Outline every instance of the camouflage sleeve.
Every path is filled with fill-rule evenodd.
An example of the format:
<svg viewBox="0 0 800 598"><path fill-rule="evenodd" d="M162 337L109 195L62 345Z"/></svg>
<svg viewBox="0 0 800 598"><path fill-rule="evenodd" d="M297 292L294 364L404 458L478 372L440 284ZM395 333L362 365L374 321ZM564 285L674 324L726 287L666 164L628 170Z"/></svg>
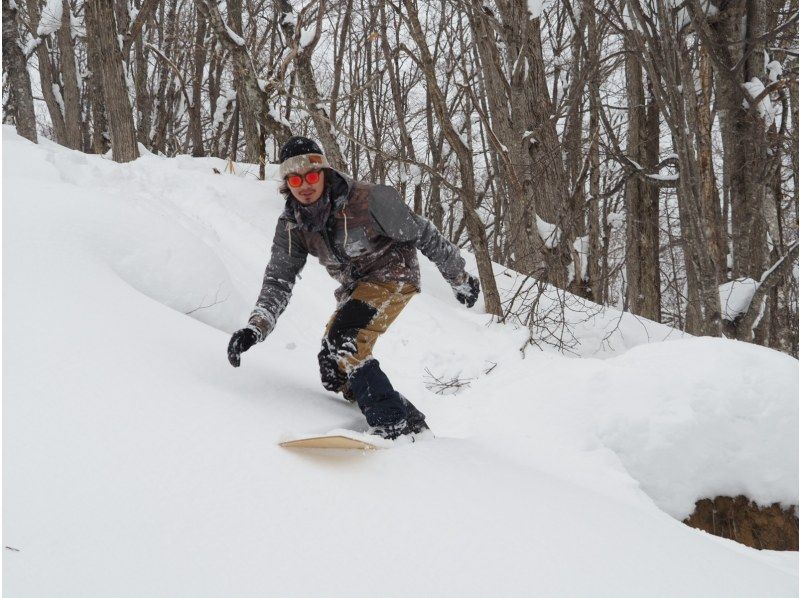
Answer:
<svg viewBox="0 0 800 598"><path fill-rule="evenodd" d="M450 242L429 220L412 212L402 201L394 188L377 184L372 190L370 205L370 213L375 224L384 236L403 242L414 242L416 246L428 259L434 263L451 286L463 284L467 278L465 270L465 262L457 246Z"/></svg>
<svg viewBox="0 0 800 598"><path fill-rule="evenodd" d="M259 342L265 339L272 331L278 318L284 311L291 296L296 277L304 267L308 253L299 234L292 237L291 232L286 230L286 221L281 218L278 222L273 241L270 260L266 268L263 280L263 284L255 306L249 318L248 327L255 332Z"/></svg>

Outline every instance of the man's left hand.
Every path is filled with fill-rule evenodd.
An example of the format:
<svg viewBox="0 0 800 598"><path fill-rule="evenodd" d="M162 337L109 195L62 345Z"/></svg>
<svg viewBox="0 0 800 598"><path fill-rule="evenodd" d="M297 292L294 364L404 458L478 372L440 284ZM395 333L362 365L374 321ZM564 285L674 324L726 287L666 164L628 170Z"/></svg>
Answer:
<svg viewBox="0 0 800 598"><path fill-rule="evenodd" d="M467 275L467 280L463 283L453 288L458 301L470 308L475 304L480 292L480 287L479 280L471 275Z"/></svg>

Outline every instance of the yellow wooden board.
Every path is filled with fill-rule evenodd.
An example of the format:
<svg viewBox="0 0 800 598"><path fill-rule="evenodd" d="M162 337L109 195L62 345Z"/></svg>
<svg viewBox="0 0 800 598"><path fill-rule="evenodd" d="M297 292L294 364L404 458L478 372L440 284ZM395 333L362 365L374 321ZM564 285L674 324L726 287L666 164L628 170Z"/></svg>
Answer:
<svg viewBox="0 0 800 598"><path fill-rule="evenodd" d="M332 435L330 436L324 436L304 438L281 442L280 446L292 448L342 449L374 450L382 447L365 441L341 435Z"/></svg>

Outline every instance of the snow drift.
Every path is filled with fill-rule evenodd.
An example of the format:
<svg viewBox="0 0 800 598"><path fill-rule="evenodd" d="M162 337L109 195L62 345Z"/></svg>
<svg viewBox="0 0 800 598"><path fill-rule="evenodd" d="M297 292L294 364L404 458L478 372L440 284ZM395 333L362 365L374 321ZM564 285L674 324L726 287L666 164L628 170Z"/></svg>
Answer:
<svg viewBox="0 0 800 598"><path fill-rule="evenodd" d="M794 596L797 592L797 553L759 552L681 525L698 498L742 493L762 503L798 503L797 361L758 346L716 339L682 338L669 328L609 310L576 325L579 358L531 350L519 355L526 333L459 306L435 269L423 259L423 289L375 349L395 385L425 412L438 440L367 454L296 453L276 446L287 435L355 426L361 414L320 387L315 358L324 324L334 307L334 282L310 259L290 304L270 338L242 356L242 368L232 369L224 356L229 334L244 324L257 294L276 219L282 207L274 183L257 181L246 165L227 175L221 160L146 156L124 165L43 142L35 146L4 126L4 545L4 591L13 596L241 596L331 594L441 595L530 594L545 596ZM430 375L466 382L458 394L436 395L425 386ZM518 281L498 266L498 280L509 293Z"/></svg>

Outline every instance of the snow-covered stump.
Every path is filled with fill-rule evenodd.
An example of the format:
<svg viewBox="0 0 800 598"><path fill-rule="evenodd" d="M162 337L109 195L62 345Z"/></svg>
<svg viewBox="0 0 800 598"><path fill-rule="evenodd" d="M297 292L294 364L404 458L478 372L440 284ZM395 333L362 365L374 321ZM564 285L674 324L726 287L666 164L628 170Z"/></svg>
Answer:
<svg viewBox="0 0 800 598"><path fill-rule="evenodd" d="M766 507L761 507L741 494L734 498L726 496L718 496L712 500L707 498L696 502L695 511L683 522L688 525L714 535L733 540L753 548L771 550L798 551L798 519L796 506L792 505L785 509L778 502Z"/></svg>

